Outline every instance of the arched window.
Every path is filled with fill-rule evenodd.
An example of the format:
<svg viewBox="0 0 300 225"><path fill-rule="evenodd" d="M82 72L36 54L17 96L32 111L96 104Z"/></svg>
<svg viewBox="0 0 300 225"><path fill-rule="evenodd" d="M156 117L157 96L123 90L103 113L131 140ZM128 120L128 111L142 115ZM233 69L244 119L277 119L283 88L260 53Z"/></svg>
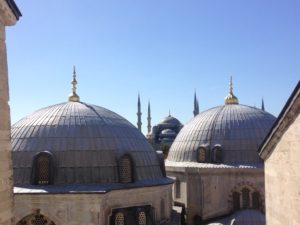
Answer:
<svg viewBox="0 0 300 225"><path fill-rule="evenodd" d="M215 145L213 149L213 161L216 163L222 163L223 161L222 153L222 149L220 145Z"/></svg>
<svg viewBox="0 0 300 225"><path fill-rule="evenodd" d="M206 161L206 148L204 147L199 147L197 151L197 161L201 163L202 163Z"/></svg>
<svg viewBox="0 0 300 225"><path fill-rule="evenodd" d="M34 214L27 216L18 222L17 225L55 225L55 223L48 218L38 213L36 214Z"/></svg>
<svg viewBox="0 0 300 225"><path fill-rule="evenodd" d="M37 159L37 183L40 184L49 184L49 174L50 160L48 156L44 155L40 155Z"/></svg>
<svg viewBox="0 0 300 225"><path fill-rule="evenodd" d="M233 198L233 209L236 210L240 209L240 193L236 192L233 192L232 196Z"/></svg>
<svg viewBox="0 0 300 225"><path fill-rule="evenodd" d="M247 188L243 188L242 191L242 196L243 208L249 208L250 206L250 198L249 193L250 195L250 190Z"/></svg>
<svg viewBox="0 0 300 225"><path fill-rule="evenodd" d="M143 211L139 211L138 214L138 218L137 219L138 225L146 225L147 223L146 213Z"/></svg>
<svg viewBox="0 0 300 225"><path fill-rule="evenodd" d="M124 213L120 212L117 212L115 215L114 221L114 225L125 225L125 220Z"/></svg>
<svg viewBox="0 0 300 225"><path fill-rule="evenodd" d="M132 162L132 161L129 155L125 155L121 157L119 164L119 178L121 183L129 183L133 182L133 174L132 167L133 169Z"/></svg>
<svg viewBox="0 0 300 225"><path fill-rule="evenodd" d="M260 203L260 197L259 192L255 191L257 192L253 192L252 195L252 208L257 209L259 209L259 204L260 206L259 201Z"/></svg>
<svg viewBox="0 0 300 225"><path fill-rule="evenodd" d="M51 153L46 151L45 152L41 152L39 153L34 157L32 169L32 178L31 182L32 184L45 185L52 184L53 182L53 157Z"/></svg>

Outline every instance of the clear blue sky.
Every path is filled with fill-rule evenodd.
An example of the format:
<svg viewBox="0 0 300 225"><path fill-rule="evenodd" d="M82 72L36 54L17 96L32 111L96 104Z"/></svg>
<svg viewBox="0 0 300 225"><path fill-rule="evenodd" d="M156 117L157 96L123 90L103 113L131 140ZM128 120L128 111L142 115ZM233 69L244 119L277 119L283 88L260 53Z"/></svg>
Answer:
<svg viewBox="0 0 300 225"><path fill-rule="evenodd" d="M85 1L63 0L40 1L32 0L15 0L23 15L17 25L7 28L7 40L10 89L10 103L13 123L39 108L66 101L71 89L72 66L77 65L78 91L82 101L102 106L118 113L136 125L136 108L138 91L140 92L142 104L143 131L146 131L147 102L150 98L152 111L152 124L158 123L169 111L184 124L192 118L194 92L196 89L201 111L223 104L224 97L228 94L229 76L233 75L234 93L242 104L259 107L264 96L266 110L277 116L298 81L300 77L300 1L264 0L187 0L142 0L91 0Z"/></svg>

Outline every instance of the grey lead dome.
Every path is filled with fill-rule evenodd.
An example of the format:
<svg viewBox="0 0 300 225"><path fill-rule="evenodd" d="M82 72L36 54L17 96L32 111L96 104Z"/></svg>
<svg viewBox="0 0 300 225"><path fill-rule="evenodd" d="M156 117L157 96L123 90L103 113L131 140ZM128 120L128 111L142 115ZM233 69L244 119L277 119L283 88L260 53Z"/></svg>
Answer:
<svg viewBox="0 0 300 225"><path fill-rule="evenodd" d="M134 174L136 181L159 178L163 177L157 156L157 154L149 144L143 135L130 123L126 119L111 111L101 107L80 102L66 102L41 109L22 119L12 126L12 149L14 173L14 182L17 184L28 184L30 181L32 161L36 154L43 151L47 151L53 154L56 171L55 170L54 183L58 184L71 183L111 183L118 182L118 169L117 164L118 160L122 155L127 154L132 158L135 167Z"/></svg>
<svg viewBox="0 0 300 225"><path fill-rule="evenodd" d="M260 145L276 118L272 115L262 110L244 105L234 104L227 104L207 110L201 113L184 126L176 138L170 149L168 157L168 161L181 162L197 162L197 149L201 146L206 146L210 150L216 145L221 146L222 152L223 163L252 163L261 162L257 151Z"/></svg>

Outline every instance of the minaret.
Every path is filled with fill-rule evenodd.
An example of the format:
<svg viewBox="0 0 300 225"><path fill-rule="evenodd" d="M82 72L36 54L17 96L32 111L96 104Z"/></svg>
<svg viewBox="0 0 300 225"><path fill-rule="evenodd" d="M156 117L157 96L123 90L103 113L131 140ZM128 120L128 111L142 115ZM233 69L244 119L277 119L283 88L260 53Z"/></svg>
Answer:
<svg viewBox="0 0 300 225"><path fill-rule="evenodd" d="M198 100L196 95L196 91L195 90L194 99L194 110L193 111L194 117L198 115L199 113L199 105Z"/></svg>
<svg viewBox="0 0 300 225"><path fill-rule="evenodd" d="M233 94L232 79L232 75L230 78L230 86L229 93L225 98L225 102L226 106L228 104L239 104L238 98Z"/></svg>
<svg viewBox="0 0 300 225"><path fill-rule="evenodd" d="M141 115L142 115L141 110L140 96L138 93L138 101L137 105L138 109L137 115L138 119L137 123L138 129L141 133L142 132L142 128Z"/></svg>
<svg viewBox="0 0 300 225"><path fill-rule="evenodd" d="M151 114L150 101L148 101L148 115L147 119L148 123L147 127L148 131L148 135L151 131Z"/></svg>
<svg viewBox="0 0 300 225"><path fill-rule="evenodd" d="M264 100L262 97L261 110L265 111Z"/></svg>
<svg viewBox="0 0 300 225"><path fill-rule="evenodd" d="M72 85L72 93L70 94L68 100L69 98L69 101L75 102L79 102L80 100L79 96L77 95L76 91L77 87L76 89L77 82L76 77L76 70L74 65L73 72L73 79L71 83Z"/></svg>
<svg viewBox="0 0 300 225"><path fill-rule="evenodd" d="M13 200L13 178L11 150L11 126L9 100L8 71L6 46L5 39L6 35L5 34L6 26L10 26L14 25L17 21L21 14L16 5L13 1L4 1L0 0L0 68L0 116L1 120L0 127L0 224L6 225L17 224L13 222ZM21 99L24 96L20 96Z"/></svg>

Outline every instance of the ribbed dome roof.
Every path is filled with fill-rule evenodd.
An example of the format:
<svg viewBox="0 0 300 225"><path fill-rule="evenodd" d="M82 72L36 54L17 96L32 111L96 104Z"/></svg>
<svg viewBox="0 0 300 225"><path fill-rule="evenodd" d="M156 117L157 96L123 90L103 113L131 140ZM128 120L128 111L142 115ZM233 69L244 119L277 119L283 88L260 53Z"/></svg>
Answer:
<svg viewBox="0 0 300 225"><path fill-rule="evenodd" d="M270 114L262 110L252 107L236 104L228 104L216 107L203 112L194 118L182 128L172 145L168 157L168 161L183 162L197 162L197 150L201 145L208 146L210 151L215 145L220 145L222 150L223 163L246 163L261 162L257 152L260 145L276 118Z"/></svg>
<svg viewBox="0 0 300 225"><path fill-rule="evenodd" d="M12 126L12 146L13 156L14 178L15 183L29 183L33 157L38 153L44 151L48 151L52 153L55 160L55 166L57 169L54 183L101 183L118 182L118 177L117 160L123 155L128 153L133 160L135 167L135 175L137 180L151 179L162 177L162 175L156 153L148 143L144 136L130 123L126 119L111 111L101 107L80 102L68 102L51 106L41 109L22 119Z"/></svg>

